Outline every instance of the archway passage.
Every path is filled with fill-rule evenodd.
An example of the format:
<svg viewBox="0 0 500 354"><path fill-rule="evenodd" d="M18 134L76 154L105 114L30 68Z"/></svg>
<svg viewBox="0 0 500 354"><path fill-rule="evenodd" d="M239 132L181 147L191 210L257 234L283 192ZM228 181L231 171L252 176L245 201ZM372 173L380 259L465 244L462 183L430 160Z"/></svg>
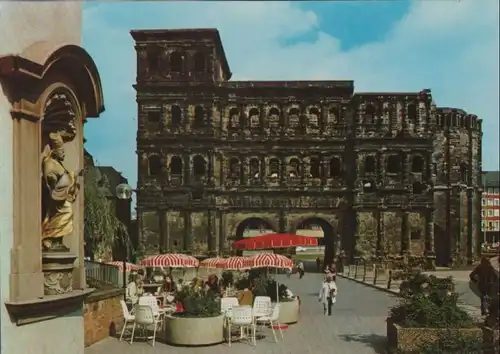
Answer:
<svg viewBox="0 0 500 354"><path fill-rule="evenodd" d="M336 230L330 223L319 217L314 217L303 220L299 223L294 232L305 236L318 237L318 247L324 247L323 258L321 266L324 270L325 266L333 264L336 252ZM318 253L319 256L322 253Z"/></svg>
<svg viewBox="0 0 500 354"><path fill-rule="evenodd" d="M235 234L233 238L235 241L250 237L256 237L267 234L275 232L273 225L269 221L262 218L255 217L251 217L244 220L238 224ZM243 253L243 251L237 251L237 255L241 256Z"/></svg>
<svg viewBox="0 0 500 354"><path fill-rule="evenodd" d="M438 225L434 224L434 245L436 260L435 259L436 266L440 266L445 267L451 265L451 243L449 235L445 230Z"/></svg>

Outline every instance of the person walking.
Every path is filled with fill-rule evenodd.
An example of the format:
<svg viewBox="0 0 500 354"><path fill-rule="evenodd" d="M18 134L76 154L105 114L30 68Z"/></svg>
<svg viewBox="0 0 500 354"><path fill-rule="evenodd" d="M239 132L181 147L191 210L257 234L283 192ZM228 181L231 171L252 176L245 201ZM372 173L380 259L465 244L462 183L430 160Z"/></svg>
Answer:
<svg viewBox="0 0 500 354"><path fill-rule="evenodd" d="M478 290L481 304L481 313L483 316L487 314L487 297L489 294L492 287L495 282L495 271L488 258L484 256L481 259L480 264L471 272L469 276L471 281L476 285ZM498 284L495 285L498 287Z"/></svg>
<svg viewBox="0 0 500 354"><path fill-rule="evenodd" d="M302 261L299 261L299 263L297 267L298 269L299 275L299 279L302 279L305 273L304 269L304 265Z"/></svg>
<svg viewBox="0 0 500 354"><path fill-rule="evenodd" d="M317 271L319 274L321 267L320 269L321 265L321 262L319 256L316 258L316 263Z"/></svg>
<svg viewBox="0 0 500 354"><path fill-rule="evenodd" d="M319 294L318 299L323 305L324 313L326 315L331 316L332 310L332 306L336 301L337 291L337 287L331 275L327 275L326 280L322 284Z"/></svg>

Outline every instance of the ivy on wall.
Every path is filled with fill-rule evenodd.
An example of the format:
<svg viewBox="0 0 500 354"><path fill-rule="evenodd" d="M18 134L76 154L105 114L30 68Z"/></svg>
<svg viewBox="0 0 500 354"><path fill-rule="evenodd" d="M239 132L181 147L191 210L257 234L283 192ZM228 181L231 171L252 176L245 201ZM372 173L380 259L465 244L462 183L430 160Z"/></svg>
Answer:
<svg viewBox="0 0 500 354"><path fill-rule="evenodd" d="M84 177L84 238L87 250L93 255L94 259L105 259L110 257L113 246L119 242L130 249L130 242L128 232L126 227L116 216L114 208L114 200L109 200L109 185L106 178L102 178L98 170L94 168L86 169Z"/></svg>

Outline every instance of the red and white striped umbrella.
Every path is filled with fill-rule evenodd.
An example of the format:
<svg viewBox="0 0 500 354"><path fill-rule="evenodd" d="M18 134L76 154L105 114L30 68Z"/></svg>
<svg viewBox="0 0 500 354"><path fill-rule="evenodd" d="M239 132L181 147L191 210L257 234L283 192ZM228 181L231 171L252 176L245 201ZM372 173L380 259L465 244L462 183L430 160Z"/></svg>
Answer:
<svg viewBox="0 0 500 354"><path fill-rule="evenodd" d="M215 267L217 268L221 268L227 270L244 270L249 268L247 264L249 258L247 257L236 256L234 257L230 257L223 260L224 261L220 263Z"/></svg>
<svg viewBox="0 0 500 354"><path fill-rule="evenodd" d="M135 264L127 262L125 262L125 270L128 271L136 271L140 269L141 269L141 267ZM118 267L122 272L123 270L123 266L124 262L120 261L113 261L105 263L111 265Z"/></svg>
<svg viewBox="0 0 500 354"><path fill-rule="evenodd" d="M217 268L217 265L221 263L225 262L225 260L224 258L216 257L214 258L210 258L206 259L201 262L200 263L200 267L207 268Z"/></svg>
<svg viewBox="0 0 500 354"><path fill-rule="evenodd" d="M282 255L270 253L262 253L253 256L248 259L246 263L248 268L293 268L293 261L290 259Z"/></svg>
<svg viewBox="0 0 500 354"><path fill-rule="evenodd" d="M140 264L147 267L169 267L180 268L199 267L199 261L194 257L182 254L160 254L162 255L149 256L141 260Z"/></svg>

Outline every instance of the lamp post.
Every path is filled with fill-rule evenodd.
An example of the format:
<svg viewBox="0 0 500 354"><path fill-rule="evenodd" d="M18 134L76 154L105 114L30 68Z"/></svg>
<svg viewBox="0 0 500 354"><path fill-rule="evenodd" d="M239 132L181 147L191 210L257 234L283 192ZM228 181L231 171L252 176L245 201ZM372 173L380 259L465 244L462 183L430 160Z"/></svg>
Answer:
<svg viewBox="0 0 500 354"><path fill-rule="evenodd" d="M132 194L134 191L128 184L124 183L117 185L115 192L117 199L121 201L130 201L132 198ZM126 245L125 248L125 256L123 260L123 270L122 277L123 287L125 291L124 296L126 298L127 279L126 272L127 274L126 269L128 258L128 245Z"/></svg>

